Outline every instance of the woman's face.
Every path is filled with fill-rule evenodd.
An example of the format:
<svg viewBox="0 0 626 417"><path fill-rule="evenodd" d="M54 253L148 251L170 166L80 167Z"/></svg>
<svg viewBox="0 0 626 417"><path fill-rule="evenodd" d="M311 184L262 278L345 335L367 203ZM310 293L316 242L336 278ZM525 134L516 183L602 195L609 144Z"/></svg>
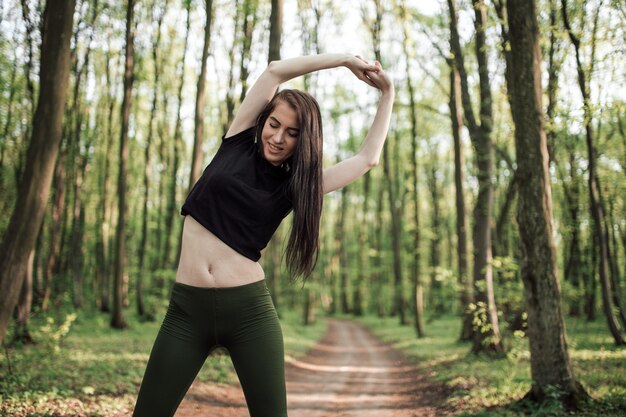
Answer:
<svg viewBox="0 0 626 417"><path fill-rule="evenodd" d="M287 103L279 100L267 119L264 125L261 136L263 151L265 159L274 165L278 166L294 154L299 134L299 129L298 116L295 110L290 107Z"/></svg>

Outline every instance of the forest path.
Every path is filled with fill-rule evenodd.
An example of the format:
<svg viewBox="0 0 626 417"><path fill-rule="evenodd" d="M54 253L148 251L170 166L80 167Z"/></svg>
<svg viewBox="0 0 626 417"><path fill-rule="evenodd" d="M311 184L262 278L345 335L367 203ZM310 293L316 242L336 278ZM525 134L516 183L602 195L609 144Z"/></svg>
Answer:
<svg viewBox="0 0 626 417"><path fill-rule="evenodd" d="M286 366L288 409L290 417L424 417L445 415L451 410L444 406L448 391L443 384L434 382L421 373L399 352L381 341L362 325L353 321L330 319L327 332L323 339L313 347L307 355L298 359L288 359ZM225 417L249 417L241 387L194 382L178 410L176 417L216 416Z"/></svg>

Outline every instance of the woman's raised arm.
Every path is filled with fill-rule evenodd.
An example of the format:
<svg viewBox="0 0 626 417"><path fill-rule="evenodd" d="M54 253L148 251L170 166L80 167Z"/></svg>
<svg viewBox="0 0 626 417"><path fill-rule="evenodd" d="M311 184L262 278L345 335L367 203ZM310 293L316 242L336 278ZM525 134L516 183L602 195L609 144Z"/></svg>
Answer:
<svg viewBox="0 0 626 417"><path fill-rule="evenodd" d="M377 62L378 67L376 72L367 72L367 78L382 92L375 117L359 152L355 155L323 170L323 192L327 193L343 187L354 181L378 164L380 157L388 132L395 94L393 84Z"/></svg>
<svg viewBox="0 0 626 417"><path fill-rule="evenodd" d="M257 116L274 95L279 85L293 78L315 71L343 66L347 67L360 79L370 85L374 86L365 74L368 71L376 71L377 67L364 61L356 56L348 54L338 54L329 53L325 54L312 55L286 59L278 61L272 61L250 89L235 116L225 137L232 136L254 125Z"/></svg>

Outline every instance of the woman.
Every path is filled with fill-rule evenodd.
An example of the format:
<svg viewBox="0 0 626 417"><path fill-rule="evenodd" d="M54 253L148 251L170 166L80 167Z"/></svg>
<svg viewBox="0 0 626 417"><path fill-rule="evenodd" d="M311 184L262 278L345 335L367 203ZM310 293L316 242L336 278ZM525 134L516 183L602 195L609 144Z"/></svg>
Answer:
<svg viewBox="0 0 626 417"><path fill-rule="evenodd" d="M294 213L292 229L286 253L289 270L295 275L308 275L315 265L319 243L318 237L323 195L351 183L377 164L387 134L394 97L394 87L378 62L371 64L357 56L342 54L322 54L272 62L249 91L214 157L190 192L180 212L185 215L181 258L167 313L152 350L134 411L135 416L172 416L209 353L220 345L228 350L241 383L251 417L287 417L283 341L281 328L258 261L260 254L283 218L293 209ZM382 92L376 116L359 152L355 156L322 170L322 124L318 103L309 94L295 90L285 90L274 94L281 83L306 73L340 66L346 66L361 80Z"/></svg>

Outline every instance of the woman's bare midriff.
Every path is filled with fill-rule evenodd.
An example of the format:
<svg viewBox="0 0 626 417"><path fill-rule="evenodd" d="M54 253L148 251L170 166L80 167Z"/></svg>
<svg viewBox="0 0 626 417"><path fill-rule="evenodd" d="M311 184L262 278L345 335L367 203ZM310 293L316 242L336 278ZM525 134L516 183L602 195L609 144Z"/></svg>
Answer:
<svg viewBox="0 0 626 417"><path fill-rule="evenodd" d="M188 215L184 219L181 254L175 281L189 285L200 287L233 287L252 283L264 279L264 272L259 263L251 260L236 252L198 222L192 216Z"/></svg>

